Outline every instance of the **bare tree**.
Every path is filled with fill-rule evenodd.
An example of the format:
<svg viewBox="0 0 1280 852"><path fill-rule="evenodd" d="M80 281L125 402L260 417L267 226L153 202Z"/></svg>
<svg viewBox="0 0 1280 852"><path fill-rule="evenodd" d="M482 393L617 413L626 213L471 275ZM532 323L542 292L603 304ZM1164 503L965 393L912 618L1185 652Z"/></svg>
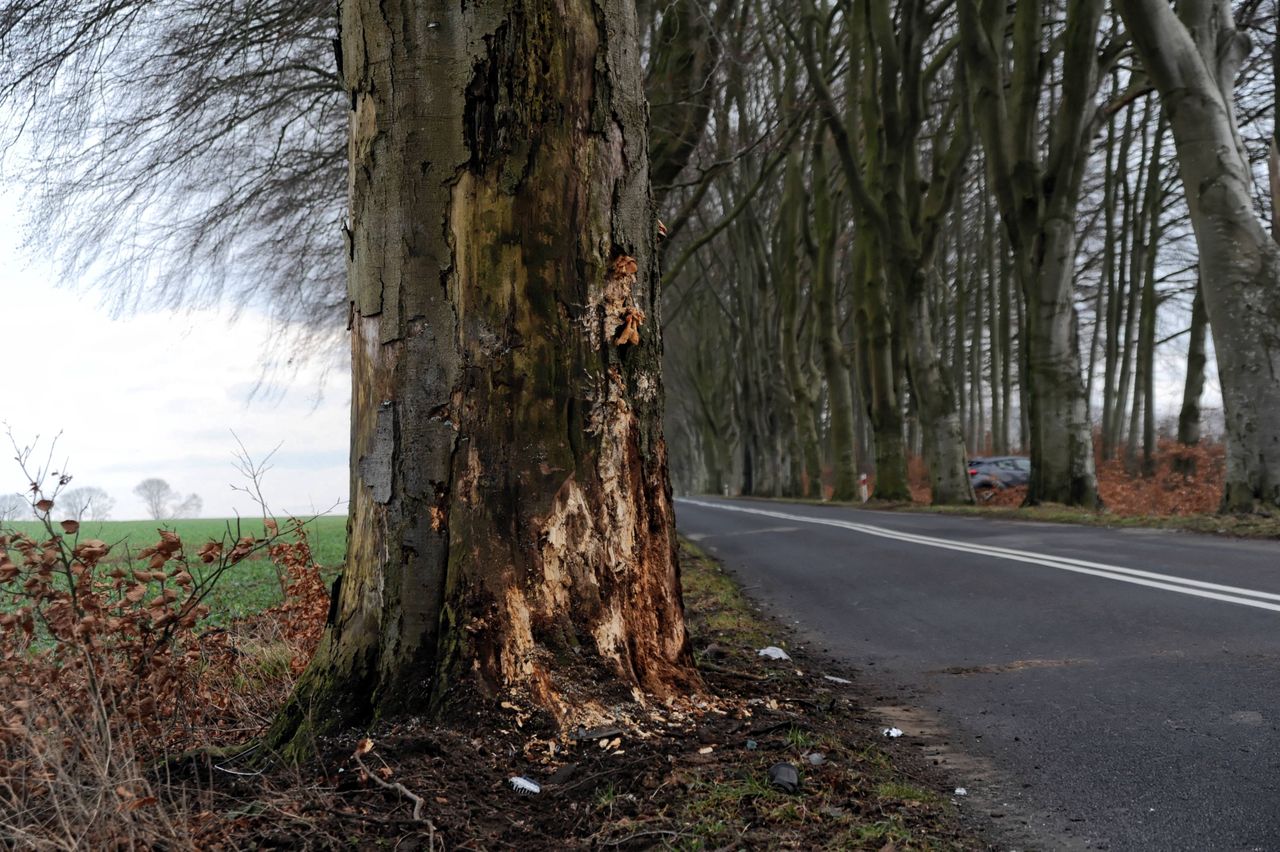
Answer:
<svg viewBox="0 0 1280 852"><path fill-rule="evenodd" d="M123 311L143 305L201 307L217 303L266 307L288 334L280 335L281 355L334 347L341 333L345 316L341 221L345 184L345 119L332 46L336 23L333 0L261 0L245 3L213 3L202 0L28 0L0 4L0 103L14 113L33 162L22 172L37 171L32 233L79 277L97 282Z"/></svg>
<svg viewBox="0 0 1280 852"><path fill-rule="evenodd" d="M67 490L58 499L58 509L69 517L79 521L105 521L114 507L115 501L102 489L91 485Z"/></svg>
<svg viewBox="0 0 1280 852"><path fill-rule="evenodd" d="M1166 0L1122 0L1117 4L1133 36L1134 45L1168 112L1200 254L1201 287L1217 354L1226 417L1227 465L1223 510L1242 511L1280 504L1280 305L1274 296L1280 286L1280 249L1268 232L1255 202L1251 165L1238 130L1233 95L1238 70L1250 50L1250 39L1237 29L1227 0L1181 3L1176 11Z"/></svg>
<svg viewBox="0 0 1280 852"><path fill-rule="evenodd" d="M25 516L30 516L32 508L30 502L20 494L13 493L0 495L0 523L5 523L16 520Z"/></svg>
<svg viewBox="0 0 1280 852"><path fill-rule="evenodd" d="M162 520L168 517L168 508L177 495L166 480L158 478L148 478L139 483L132 492L142 500L149 517L155 520Z"/></svg>
<svg viewBox="0 0 1280 852"><path fill-rule="evenodd" d="M269 739L308 748L313 732L396 712L453 711L504 695L531 702L567 723L579 718L594 697L608 705L643 692L670 697L697 686L680 598L662 416L656 220L649 187L646 109L632 0L557 5L547 0L385 5L373 0L343 0L342 63L350 99L350 291L353 370L350 530L347 559L320 648Z"/></svg>
<svg viewBox="0 0 1280 852"><path fill-rule="evenodd" d="M1047 3L1006 4L1000 0L962 0L958 3L962 51L974 91L974 105L991 184L1011 248L1025 312L1024 386L1029 410L1032 474L1027 502L1049 501L1094 507L1098 502L1091 429L1081 367L1073 286L1077 248L1077 211L1098 111L1094 102L1099 82L1118 52L1116 44L1098 45L1104 6L1103 0L1069 0L1061 33L1054 33ZM1054 66L1061 74L1060 86L1052 90L1057 104L1045 104Z"/></svg>
<svg viewBox="0 0 1280 852"><path fill-rule="evenodd" d="M187 519L199 517L202 510L203 504L202 498L198 494L192 493L178 503L171 509L170 517L176 519Z"/></svg>

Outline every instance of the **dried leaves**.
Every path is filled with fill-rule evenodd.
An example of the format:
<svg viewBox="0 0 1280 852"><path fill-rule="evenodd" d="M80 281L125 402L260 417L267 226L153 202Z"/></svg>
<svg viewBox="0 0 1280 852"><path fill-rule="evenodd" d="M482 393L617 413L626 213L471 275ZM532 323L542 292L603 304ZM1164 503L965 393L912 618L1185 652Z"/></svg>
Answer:
<svg viewBox="0 0 1280 852"><path fill-rule="evenodd" d="M1219 507L1225 480L1225 451L1221 444L1205 442L1189 448L1169 439L1161 439L1154 457L1155 473L1145 477L1139 469L1142 460L1126 461L1122 456L1097 462L1098 486L1106 511L1116 516L1173 516L1216 513ZM1026 487L1018 487L980 494L983 506L1019 507L1026 498ZM928 470L921 459L913 458L910 464L911 491L915 502L929 502Z"/></svg>
<svg viewBox="0 0 1280 852"><path fill-rule="evenodd" d="M32 707L51 707L105 730L139 731L159 749L190 733L202 719L225 708L233 697L218 685L218 668L234 669L241 654L217 631L205 632L201 624L210 611L203 601L217 580L238 561L265 549L287 582L284 602L264 615L279 625L272 631L293 650L289 669L300 672L317 644L328 608L328 595L301 522L290 521L283 533L273 521L263 537L241 536L229 551L217 541L199 548L199 563L189 562L179 535L161 529L156 543L136 553L132 564L105 564L112 547L100 540L68 541L80 528L75 522L62 522L60 535L46 517L46 541L21 534L0 535L0 773L6 770L7 744L12 737L29 735Z"/></svg>
<svg viewBox="0 0 1280 852"><path fill-rule="evenodd" d="M1121 457L1098 465L1099 491L1108 510L1117 515L1155 515L1162 516L1215 513L1219 508L1225 477L1225 453L1222 445L1204 442L1194 447L1186 447L1168 439L1160 441L1155 458L1156 473L1146 478L1137 472L1130 472ZM1194 473L1182 472L1194 468Z"/></svg>

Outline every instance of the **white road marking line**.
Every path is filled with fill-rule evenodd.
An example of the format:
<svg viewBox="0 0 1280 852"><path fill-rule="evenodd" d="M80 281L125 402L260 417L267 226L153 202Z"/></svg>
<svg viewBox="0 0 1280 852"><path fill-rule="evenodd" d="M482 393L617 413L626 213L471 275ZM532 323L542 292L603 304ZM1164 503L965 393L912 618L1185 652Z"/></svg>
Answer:
<svg viewBox="0 0 1280 852"><path fill-rule="evenodd" d="M771 533L778 533L796 532L800 529L795 526L773 526L769 527L765 527L731 533L724 533L712 537L737 537L762 534Z"/></svg>
<svg viewBox="0 0 1280 852"><path fill-rule="evenodd" d="M1271 593L1088 561L973 543L958 543L950 540L892 530L886 528L835 519L817 518L767 510L713 503L683 498L679 502L706 508L757 515L783 520L835 527L870 535L943 549L986 555L996 558L1041 565L1066 571L1100 577L1215 600L1272 611L1280 612L1280 604L1266 601L1280 601L1280 594Z"/></svg>

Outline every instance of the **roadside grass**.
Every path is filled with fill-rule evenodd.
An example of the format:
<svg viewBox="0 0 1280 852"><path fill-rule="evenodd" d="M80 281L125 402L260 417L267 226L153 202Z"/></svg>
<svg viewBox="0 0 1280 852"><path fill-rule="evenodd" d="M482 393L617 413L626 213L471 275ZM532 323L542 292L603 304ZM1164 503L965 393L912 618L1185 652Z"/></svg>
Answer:
<svg viewBox="0 0 1280 852"><path fill-rule="evenodd" d="M732 638L737 641L759 647L769 644L767 626L735 580L725 572L718 562L689 540L681 538L681 583L687 611L698 613L698 630L702 635L722 639Z"/></svg>
<svg viewBox="0 0 1280 852"><path fill-rule="evenodd" d="M898 743L882 744L877 721L868 718L848 687L837 687L822 676L833 667L796 644L787 628L759 612L725 568L693 543L681 539L681 571L688 626L703 675L717 693L744 701L753 713L744 726L702 763L673 767L684 794L671 816L681 834L663 844L663 848L694 850L734 848L879 849L968 849L984 847L971 823L965 828L944 787ZM786 761L800 769L800 792L786 793L768 782L770 766ZM792 660L763 662L755 652L766 644L784 646Z"/></svg>
<svg viewBox="0 0 1280 852"><path fill-rule="evenodd" d="M865 713L850 672L798 645L788 628L762 614L723 566L688 542L681 541L682 584L691 644L707 688L704 698L667 714L654 707L659 725L622 734L627 746L613 751L562 739L563 750L547 750L539 735L484 721L472 729L455 730L390 721L367 734L377 743L383 772L429 803L433 826L461 848L574 846L703 850L737 848L953 850L983 848L978 825L950 800L940 779L906 744L881 742L878 721ZM303 813L311 836L336 840L316 848L393 848L420 840L421 824L405 818L405 802L351 770L331 781L301 780L296 767L281 766L261 774L237 772L230 778L196 773L210 784L198 810L183 804L184 785L159 778L147 801L185 841L151 831L136 846L255 848L296 842L296 826L279 820L279 814ZM261 611L280 602L275 569L263 558L235 564L218 583L212 619L226 627L206 633L226 644L232 670L203 662L195 674L229 700L211 728L190 734L218 746L241 742L269 722L303 664L287 630L323 621L324 605L302 613ZM154 543L156 523L86 524L81 535L128 543L135 550ZM335 571L345 536L345 518L323 518L309 532L327 551L326 566ZM521 769L545 780L555 795L527 798L494 795ZM225 520L171 523L191 557L201 541L226 530ZM788 762L798 770L800 789L790 793L770 784L770 767ZM766 644L786 647L792 660L766 660L755 652ZM326 765L341 765L352 744L335 740ZM550 781L556 766L569 771L566 781ZM467 765L469 775L460 779L455 766ZM115 780L97 785L120 790ZM851 680L827 679L830 672Z"/></svg>

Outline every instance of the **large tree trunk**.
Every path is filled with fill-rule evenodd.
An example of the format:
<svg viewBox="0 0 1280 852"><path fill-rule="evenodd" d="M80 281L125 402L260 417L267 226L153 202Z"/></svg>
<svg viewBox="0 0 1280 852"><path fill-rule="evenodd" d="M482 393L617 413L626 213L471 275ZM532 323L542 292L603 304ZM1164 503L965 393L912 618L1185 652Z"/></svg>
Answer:
<svg viewBox="0 0 1280 852"><path fill-rule="evenodd" d="M1271 238L1254 206L1250 166L1236 129L1232 99L1236 72L1248 49L1248 39L1235 29L1229 4L1223 0L1181 4L1181 20L1166 0L1122 0L1118 4L1134 40L1135 47L1160 92L1172 128L1192 222L1200 252L1201 283L1216 350L1226 418L1227 451L1223 511L1249 511L1261 504L1280 506L1280 299L1280 246Z"/></svg>
<svg viewBox="0 0 1280 852"><path fill-rule="evenodd" d="M854 326L859 336L861 378L868 419L872 427L875 451L875 479L872 499L894 501L910 500L902 400L900 360L895 352L892 317L881 264L874 256L870 240L862 233L855 238L855 269L859 279L855 288L858 316Z"/></svg>
<svg viewBox="0 0 1280 852"><path fill-rule="evenodd" d="M924 445L924 453L930 477L932 501L934 505L961 505L975 503L975 498L968 470L961 416L954 401L954 390L943 372L944 367L933 341L932 319L925 295L927 287L922 280L907 283L905 290L906 306L911 332L906 335L912 388L916 398ZM931 265L917 272L918 279L930 277L935 271Z"/></svg>
<svg viewBox="0 0 1280 852"><path fill-rule="evenodd" d="M859 495L853 395L848 366L840 336L836 287L836 250L839 237L837 224L838 208L831 196L823 135L819 133L813 145L813 239L809 248L813 266L812 297L815 303L817 339L827 390L830 421L830 450L833 472L833 491L830 499L837 501L854 501Z"/></svg>
<svg viewBox="0 0 1280 852"><path fill-rule="evenodd" d="M1177 440L1182 446L1191 447L1198 445L1201 437L1201 411L1200 402L1205 382L1207 314L1205 308L1202 290L1198 282L1192 308L1183 401L1179 414ZM1174 469L1189 476L1197 473L1197 463L1194 455L1175 456Z"/></svg>
<svg viewBox="0 0 1280 852"><path fill-rule="evenodd" d="M1205 383L1207 318L1202 289L1197 281L1196 292L1193 301L1190 327L1183 401L1179 414L1177 439L1180 444L1190 447L1198 444L1201 437L1201 414L1200 401Z"/></svg>
<svg viewBox="0 0 1280 852"><path fill-rule="evenodd" d="M645 117L633 6L630 0L490 0L465 4L343 0L342 59L350 104L350 282L353 367L350 532L347 559L322 645L274 732L276 742L296 741L308 722L321 729L389 713L437 711L500 695L547 710L561 723L592 712L592 701L565 692L584 681L604 705L645 693L666 697L696 684L683 622L663 436L654 217L649 191Z"/></svg>
<svg viewBox="0 0 1280 852"><path fill-rule="evenodd" d="M829 440L833 471L833 487L832 500L851 501L858 498L858 444L855 429L855 413L850 370L844 354L838 326L834 281L827 280L815 295L817 303L818 340L827 390L830 423Z"/></svg>
<svg viewBox="0 0 1280 852"><path fill-rule="evenodd" d="M1031 475L1027 503L1051 502L1092 507L1098 502L1091 430L1079 356L1077 319L1073 304L1073 276L1076 242L1073 217L1045 223L1043 257L1031 268L1023 267L1026 303L1026 377L1030 442Z"/></svg>
<svg viewBox="0 0 1280 852"><path fill-rule="evenodd" d="M780 210L780 222L771 256L769 273L778 296L781 328L779 338L783 366L789 393L781 401L781 414L789 418L793 440L790 456L792 469L784 495L820 499L822 495L820 446L814 408L819 391L812 380L812 339L807 332L802 338L801 329L812 325L811 304L802 294L800 258L802 249L812 255L813 248L800 238L807 212L807 192L803 177L801 152L797 149L789 157Z"/></svg>
<svg viewBox="0 0 1280 852"><path fill-rule="evenodd" d="M1087 400L1082 378L1074 302L1075 222L1082 178L1088 159L1099 66L1096 38L1103 9L1102 0L1068 0L1062 40L1062 91L1042 138L1041 90L1044 82L1042 45L1047 5L1036 3L1007 4L1002 0L960 0L958 7L964 58L974 91L974 104L992 186L1013 251L1025 308L1022 382L1029 433L1032 470L1027 503L1049 501L1095 508L1098 502ZM1011 42L1007 37L1010 7L1013 11Z"/></svg>

